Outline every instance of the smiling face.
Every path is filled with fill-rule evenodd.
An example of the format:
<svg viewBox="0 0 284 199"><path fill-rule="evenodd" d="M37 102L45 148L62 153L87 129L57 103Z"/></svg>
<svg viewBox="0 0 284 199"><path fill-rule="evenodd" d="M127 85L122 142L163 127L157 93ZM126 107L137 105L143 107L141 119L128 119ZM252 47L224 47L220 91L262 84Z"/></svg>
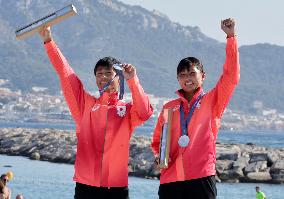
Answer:
<svg viewBox="0 0 284 199"><path fill-rule="evenodd" d="M192 67L186 68L178 73L177 78L180 86L183 90L184 92L188 94L193 95L197 89L201 87L205 78L205 73L201 72L198 68L198 67L194 65L190 66Z"/></svg>
<svg viewBox="0 0 284 199"><path fill-rule="evenodd" d="M95 73L96 79L96 83L98 87L100 90L104 88L105 85L115 77L115 79L113 81L110 85L106 91L106 92L110 92L109 93L118 91L119 84L119 80L118 75L116 78L115 76L116 74L115 70L111 66L110 68L108 67L98 66L96 70L96 75Z"/></svg>
<svg viewBox="0 0 284 199"><path fill-rule="evenodd" d="M177 78L181 88L182 89L187 100L190 100L191 98L195 93L202 85L205 78L205 73L203 69L203 66L200 60L194 57L186 57L179 62L177 69Z"/></svg>
<svg viewBox="0 0 284 199"><path fill-rule="evenodd" d="M119 76L115 77L116 73L116 72L113 66L115 65L113 64L121 64L121 62L115 58L113 57L108 56L101 59L97 62L94 68L94 72L96 79L96 83L99 89L102 90L108 82L110 82L114 77L114 79L107 89L106 88L106 92L110 92L109 93L118 91L119 83Z"/></svg>

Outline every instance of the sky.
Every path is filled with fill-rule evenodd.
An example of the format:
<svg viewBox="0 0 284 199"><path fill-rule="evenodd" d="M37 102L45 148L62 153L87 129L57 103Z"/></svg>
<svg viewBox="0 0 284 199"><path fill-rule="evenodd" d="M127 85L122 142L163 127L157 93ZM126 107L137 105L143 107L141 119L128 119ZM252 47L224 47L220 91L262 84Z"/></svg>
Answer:
<svg viewBox="0 0 284 199"><path fill-rule="evenodd" d="M224 33L221 31L220 26L221 19L229 18L230 17L235 19L236 23L238 39L240 45L249 45L259 43L269 43L284 46L284 0L236 0L232 1L224 0L194 0L196 1L188 0L118 0L124 3L131 5L139 5L151 11L156 10L168 16L170 20L177 22L185 26L198 26L204 34L219 41L225 41Z"/></svg>

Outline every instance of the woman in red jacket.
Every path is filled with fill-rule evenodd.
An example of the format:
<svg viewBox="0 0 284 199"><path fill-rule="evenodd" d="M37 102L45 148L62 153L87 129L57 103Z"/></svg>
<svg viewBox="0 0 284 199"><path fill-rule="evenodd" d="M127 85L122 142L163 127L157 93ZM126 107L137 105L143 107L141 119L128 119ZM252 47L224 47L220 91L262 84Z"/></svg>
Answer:
<svg viewBox="0 0 284 199"><path fill-rule="evenodd" d="M52 38L50 28L44 28L39 32L44 42L47 53L51 62L59 76L63 92L71 113L76 123L76 133L78 141L75 168L74 181L76 181L75 195L75 199L103 198L128 199L128 174L129 140L136 126L140 125L150 117L153 111L148 98L140 84L137 76L135 67L129 64L125 64L121 65L119 61L111 57L106 57L98 61L94 69L94 73L96 78L96 83L100 91L101 96L97 98L87 93L78 77L74 72ZM123 75L132 94L132 103L127 103L119 99L122 95L118 96L118 87ZM116 68L119 63L121 68Z"/></svg>
<svg viewBox="0 0 284 199"><path fill-rule="evenodd" d="M172 109L171 139L169 156L170 160L168 168L161 170L159 194L159 199L180 199L184 198L201 199L215 199L217 194L215 176L216 172L215 168L216 160L216 149L215 144L222 114L225 109L234 90L239 80L239 58L237 42L235 34L235 21L232 19L227 19L221 22L221 28L227 35L226 58L222 74L216 86L208 93L204 93L202 86L205 76L202 63L196 58L192 57L188 57L181 60L177 68L177 78L181 89L177 91L179 98L171 101L164 105L162 112L159 117L156 127L154 131L152 146L154 154L158 157L159 153L160 138L162 127L165 122L163 117L165 109Z"/></svg>

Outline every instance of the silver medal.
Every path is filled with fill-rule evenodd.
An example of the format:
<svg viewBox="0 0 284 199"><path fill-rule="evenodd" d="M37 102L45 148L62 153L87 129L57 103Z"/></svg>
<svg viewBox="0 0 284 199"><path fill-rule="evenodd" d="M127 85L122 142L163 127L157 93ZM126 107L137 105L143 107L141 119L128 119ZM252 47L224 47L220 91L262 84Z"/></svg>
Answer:
<svg viewBox="0 0 284 199"><path fill-rule="evenodd" d="M178 141L179 146L183 147L187 147L189 143L190 140L188 136L187 135L184 135L180 136L180 137Z"/></svg>

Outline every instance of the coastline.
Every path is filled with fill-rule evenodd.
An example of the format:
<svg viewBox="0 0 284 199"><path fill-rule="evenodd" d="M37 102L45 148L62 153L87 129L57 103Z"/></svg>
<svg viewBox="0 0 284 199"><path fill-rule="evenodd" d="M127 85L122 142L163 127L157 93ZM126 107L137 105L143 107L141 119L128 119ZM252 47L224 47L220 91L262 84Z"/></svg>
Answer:
<svg viewBox="0 0 284 199"><path fill-rule="evenodd" d="M226 144L217 142L216 145L217 152L216 163L217 178L219 182L234 182L232 183L243 182L272 183L284 183L284 148L278 149L266 147L262 147L251 144ZM0 131L0 154L19 156L24 156L32 159L60 163L75 164L76 144L77 140L75 131L66 130L44 129L10 128L2 128ZM147 137L139 136L133 136L130 143L129 175L137 177L158 179L159 175L159 171L155 167L153 154L150 147L151 139Z"/></svg>

